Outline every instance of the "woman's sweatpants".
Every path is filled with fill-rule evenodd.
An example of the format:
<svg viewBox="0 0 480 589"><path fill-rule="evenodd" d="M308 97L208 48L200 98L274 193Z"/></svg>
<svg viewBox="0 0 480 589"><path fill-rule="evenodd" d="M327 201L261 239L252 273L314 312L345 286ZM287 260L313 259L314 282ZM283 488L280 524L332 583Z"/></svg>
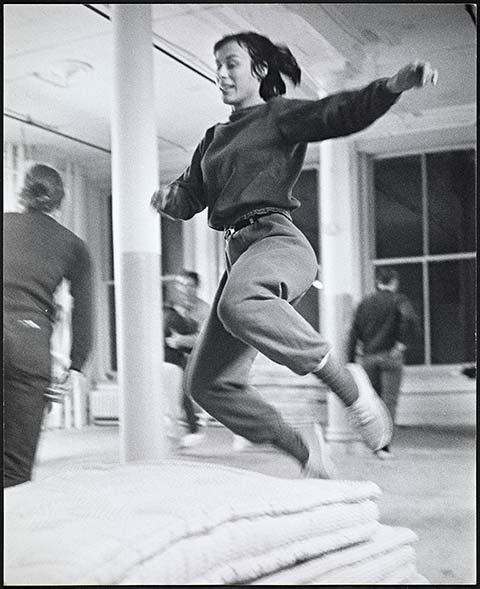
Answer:
<svg viewBox="0 0 480 589"><path fill-rule="evenodd" d="M4 487L8 487L29 481L32 476L32 471L46 404L44 394L50 383L51 360L49 348L50 344L51 326L49 322L35 317L4 318L4 445L3 449L4 469Z"/></svg>
<svg viewBox="0 0 480 589"><path fill-rule="evenodd" d="M252 224L235 232L227 241L226 250L227 269L220 282L209 317L204 324L190 357L185 374L185 389L208 413L235 433L255 443L271 443L276 445L292 428L284 422L279 412L262 398L260 394L249 384L249 372L258 350L273 361L289 368L296 374L304 375L313 371L329 351L329 346L317 331L295 310L293 305L301 299L316 277L318 268L315 254L307 239L286 215L275 213L258 219Z"/></svg>

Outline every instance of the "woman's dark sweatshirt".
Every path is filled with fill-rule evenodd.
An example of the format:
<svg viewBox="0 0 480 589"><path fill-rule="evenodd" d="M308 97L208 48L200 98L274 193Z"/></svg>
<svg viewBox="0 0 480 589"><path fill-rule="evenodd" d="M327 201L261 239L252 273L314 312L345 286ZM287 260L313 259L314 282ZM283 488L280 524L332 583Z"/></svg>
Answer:
<svg viewBox="0 0 480 589"><path fill-rule="evenodd" d="M47 320L52 325L55 319L54 292L64 277L70 284L70 293L73 299L72 324L71 368L80 371L88 356L92 343L92 275L90 255L84 241L49 216L38 212L4 213L4 319L24 319L37 321L43 326Z"/></svg>
<svg viewBox="0 0 480 589"><path fill-rule="evenodd" d="M375 81L362 89L338 93L319 100L301 100L276 97L262 104L232 112L228 122L217 124L209 129L195 151L190 165L183 174L169 185L162 198L160 213L171 218L187 220L208 206L208 223L213 229L222 230L231 226L254 211L273 210L291 211L301 205L291 192L303 167L307 144L349 135L363 130L388 111L401 95L386 88L387 77Z"/></svg>

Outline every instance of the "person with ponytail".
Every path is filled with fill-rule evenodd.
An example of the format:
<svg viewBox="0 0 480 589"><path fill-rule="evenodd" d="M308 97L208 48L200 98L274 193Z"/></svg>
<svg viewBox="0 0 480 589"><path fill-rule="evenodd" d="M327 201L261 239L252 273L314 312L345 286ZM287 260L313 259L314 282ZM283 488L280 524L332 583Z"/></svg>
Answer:
<svg viewBox="0 0 480 589"><path fill-rule="evenodd" d="M292 223L291 212L301 204L291 193L302 168L308 143L350 135L366 128L390 109L404 91L436 83L437 73L425 61L408 64L391 77L378 79L362 89L337 93L319 100L286 99L285 77L295 86L301 82L301 71L289 48L275 44L264 36L251 31L225 36L214 45L217 83L224 102L232 107L229 120L209 128L195 150L190 165L179 178L152 194L151 204L160 214L175 219L189 219L207 207L209 227L224 232L226 245L226 270L220 282L210 314L191 354L185 375L185 388L198 404L234 433L254 443L269 443L297 460L305 477L334 478L336 474L319 426L314 427L315 435L303 437L284 421L280 413L260 396L248 383L249 370L258 351L301 376L312 373L324 382L343 401L352 422L370 448L375 451L387 445L392 435L392 420L361 366L353 364L344 365L331 354L329 344L295 309L295 305L310 287L317 274L318 264L313 250L303 233Z"/></svg>
<svg viewBox="0 0 480 589"><path fill-rule="evenodd" d="M63 380L68 377L69 370L81 371L88 357L92 343L92 275L90 254L84 242L55 219L65 194L62 180L58 172L49 166L36 162L25 173L19 199L23 211L4 214L4 409L4 488L14 486L31 480L35 456L48 397L47 393L52 379L52 361L50 353L50 342L55 316L54 292L64 278L68 280L73 301L71 324L71 365L67 368Z"/></svg>

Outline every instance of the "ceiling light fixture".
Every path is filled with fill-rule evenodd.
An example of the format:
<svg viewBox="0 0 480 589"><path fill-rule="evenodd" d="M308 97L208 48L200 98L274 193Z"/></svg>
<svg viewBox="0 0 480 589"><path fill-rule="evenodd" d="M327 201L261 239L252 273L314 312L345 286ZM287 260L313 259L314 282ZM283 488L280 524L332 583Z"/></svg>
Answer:
<svg viewBox="0 0 480 589"><path fill-rule="evenodd" d="M86 62L72 59L68 59L55 62L47 66L42 70L34 72L33 76L44 82L51 84L57 87L66 88L77 86L82 82L86 75L94 69L92 65Z"/></svg>

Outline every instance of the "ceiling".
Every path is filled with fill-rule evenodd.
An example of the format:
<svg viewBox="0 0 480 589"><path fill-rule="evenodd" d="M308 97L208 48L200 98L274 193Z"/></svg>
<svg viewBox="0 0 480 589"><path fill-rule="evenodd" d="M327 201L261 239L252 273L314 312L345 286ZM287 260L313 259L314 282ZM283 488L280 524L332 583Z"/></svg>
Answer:
<svg viewBox="0 0 480 589"><path fill-rule="evenodd" d="M361 86L378 77L390 75L407 62L417 59L427 60L440 71L438 87L407 93L386 116L361 134L366 137L398 136L407 133L463 127L474 128L476 119L476 28L463 4L276 3L194 4L152 4L152 42L173 57L154 49L155 99L159 156L162 169L173 172L183 168L207 127L228 117L229 109L222 103L215 86L212 49L214 43L225 34L242 30L255 30L289 46L302 68L301 89L290 90L288 96L314 98L339 90ZM111 4L4 4L4 139L30 144L39 143L58 153L67 153L88 167L98 178L108 181L110 174L110 123L112 83L112 25L109 19Z"/></svg>

